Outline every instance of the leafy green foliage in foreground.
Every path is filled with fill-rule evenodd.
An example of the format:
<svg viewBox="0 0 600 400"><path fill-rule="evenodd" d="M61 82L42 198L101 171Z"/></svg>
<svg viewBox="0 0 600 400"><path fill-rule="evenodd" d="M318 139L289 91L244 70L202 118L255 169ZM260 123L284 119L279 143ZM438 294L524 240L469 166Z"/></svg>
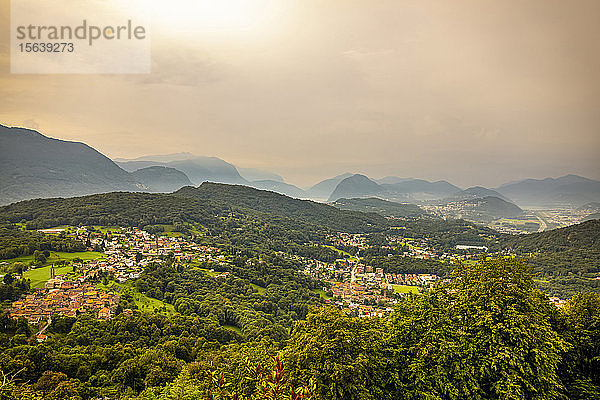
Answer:
<svg viewBox="0 0 600 400"><path fill-rule="evenodd" d="M0 319L2 329L0 367L12 379L3 388L3 397L10 399L89 399L102 397L126 399L321 399L325 400L400 399L592 399L600 395L600 294L590 293L574 296L562 310L554 307L536 287L532 276L523 262L510 259L484 260L472 266L458 266L450 282L434 286L431 291L416 295L399 304L391 319L355 319L334 308L314 308L289 331L268 329L256 336L257 328L246 324L255 317L264 323L286 327L293 310L258 302L261 298L245 280L236 278L228 282L204 281L194 274L156 269L144 280L152 287L159 287L166 301L172 301L187 315L123 314L110 321L97 321L85 316L76 319L56 318L50 329L51 338L40 345L26 341L27 328L19 321ZM267 296L275 295L278 278L266 267ZM261 264L250 258L251 280L261 273ZM242 336L222 325L240 322ZM161 284L173 278L180 273L172 288ZM219 292L220 299L212 299L207 287ZM196 288L186 293L186 287L197 279ZM226 298L231 289L237 294Z"/></svg>
<svg viewBox="0 0 600 400"><path fill-rule="evenodd" d="M471 399L506 398L558 398L562 388L558 372L559 356L567 347L565 341L552 328L551 322L555 309L536 288L523 263L508 261L481 261L477 266L460 268L449 285L440 285L433 290L404 303L393 316L390 343L393 363L399 374L396 386L399 390L436 398Z"/></svg>

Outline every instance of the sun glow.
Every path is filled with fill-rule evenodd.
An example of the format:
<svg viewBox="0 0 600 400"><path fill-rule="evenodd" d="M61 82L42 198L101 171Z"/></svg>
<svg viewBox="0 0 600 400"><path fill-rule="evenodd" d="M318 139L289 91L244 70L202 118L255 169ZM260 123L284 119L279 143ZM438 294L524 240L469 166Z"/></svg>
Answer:
<svg viewBox="0 0 600 400"><path fill-rule="evenodd" d="M284 2L265 0L151 0L152 7L153 21L158 27L175 32L187 31L213 33L250 33L268 30L276 21L281 12L281 6Z"/></svg>

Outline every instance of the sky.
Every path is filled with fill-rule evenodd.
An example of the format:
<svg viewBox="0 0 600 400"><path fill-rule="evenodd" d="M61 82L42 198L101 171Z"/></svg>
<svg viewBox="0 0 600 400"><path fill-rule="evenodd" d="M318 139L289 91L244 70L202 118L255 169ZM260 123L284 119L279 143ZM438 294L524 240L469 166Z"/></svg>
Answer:
<svg viewBox="0 0 600 400"><path fill-rule="evenodd" d="M47 136L84 142L112 158L132 158L145 155L184 152L219 157L238 166L259 168L278 173L291 183L305 187L343 172L363 173L375 179L390 175L449 181L463 187L478 185L492 187L518 179L576 174L600 180L600 1L508 0L405 1L401 0L274 0L146 0L152 9L151 74L10 74L10 1L0 0L0 124L36 129ZM53 2L40 1L40 13Z"/></svg>

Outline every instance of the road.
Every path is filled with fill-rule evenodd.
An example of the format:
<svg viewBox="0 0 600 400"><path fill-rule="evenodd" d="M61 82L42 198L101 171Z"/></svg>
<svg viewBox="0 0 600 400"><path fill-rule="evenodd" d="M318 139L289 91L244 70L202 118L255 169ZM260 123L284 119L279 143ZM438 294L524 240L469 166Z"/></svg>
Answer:
<svg viewBox="0 0 600 400"><path fill-rule="evenodd" d="M546 230L547 229L547 225L545 221L537 214L539 213L535 213L535 215L539 221L540 222L540 226L538 230L538 232L542 232Z"/></svg>

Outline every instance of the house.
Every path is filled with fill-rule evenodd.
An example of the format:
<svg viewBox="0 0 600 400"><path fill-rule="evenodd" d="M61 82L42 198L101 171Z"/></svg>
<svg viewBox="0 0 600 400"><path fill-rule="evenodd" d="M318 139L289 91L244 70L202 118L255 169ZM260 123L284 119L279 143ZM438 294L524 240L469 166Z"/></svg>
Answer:
<svg viewBox="0 0 600 400"><path fill-rule="evenodd" d="M106 307L104 307L100 309L98 313L98 318L101 319L108 319L111 317L111 313L109 309Z"/></svg>
<svg viewBox="0 0 600 400"><path fill-rule="evenodd" d="M48 289L60 288L63 282L63 280L59 278L50 278L45 284L45 288Z"/></svg>
<svg viewBox="0 0 600 400"><path fill-rule="evenodd" d="M40 343L41 343L47 340L48 338L48 336L44 334L37 334L36 337L37 342Z"/></svg>

